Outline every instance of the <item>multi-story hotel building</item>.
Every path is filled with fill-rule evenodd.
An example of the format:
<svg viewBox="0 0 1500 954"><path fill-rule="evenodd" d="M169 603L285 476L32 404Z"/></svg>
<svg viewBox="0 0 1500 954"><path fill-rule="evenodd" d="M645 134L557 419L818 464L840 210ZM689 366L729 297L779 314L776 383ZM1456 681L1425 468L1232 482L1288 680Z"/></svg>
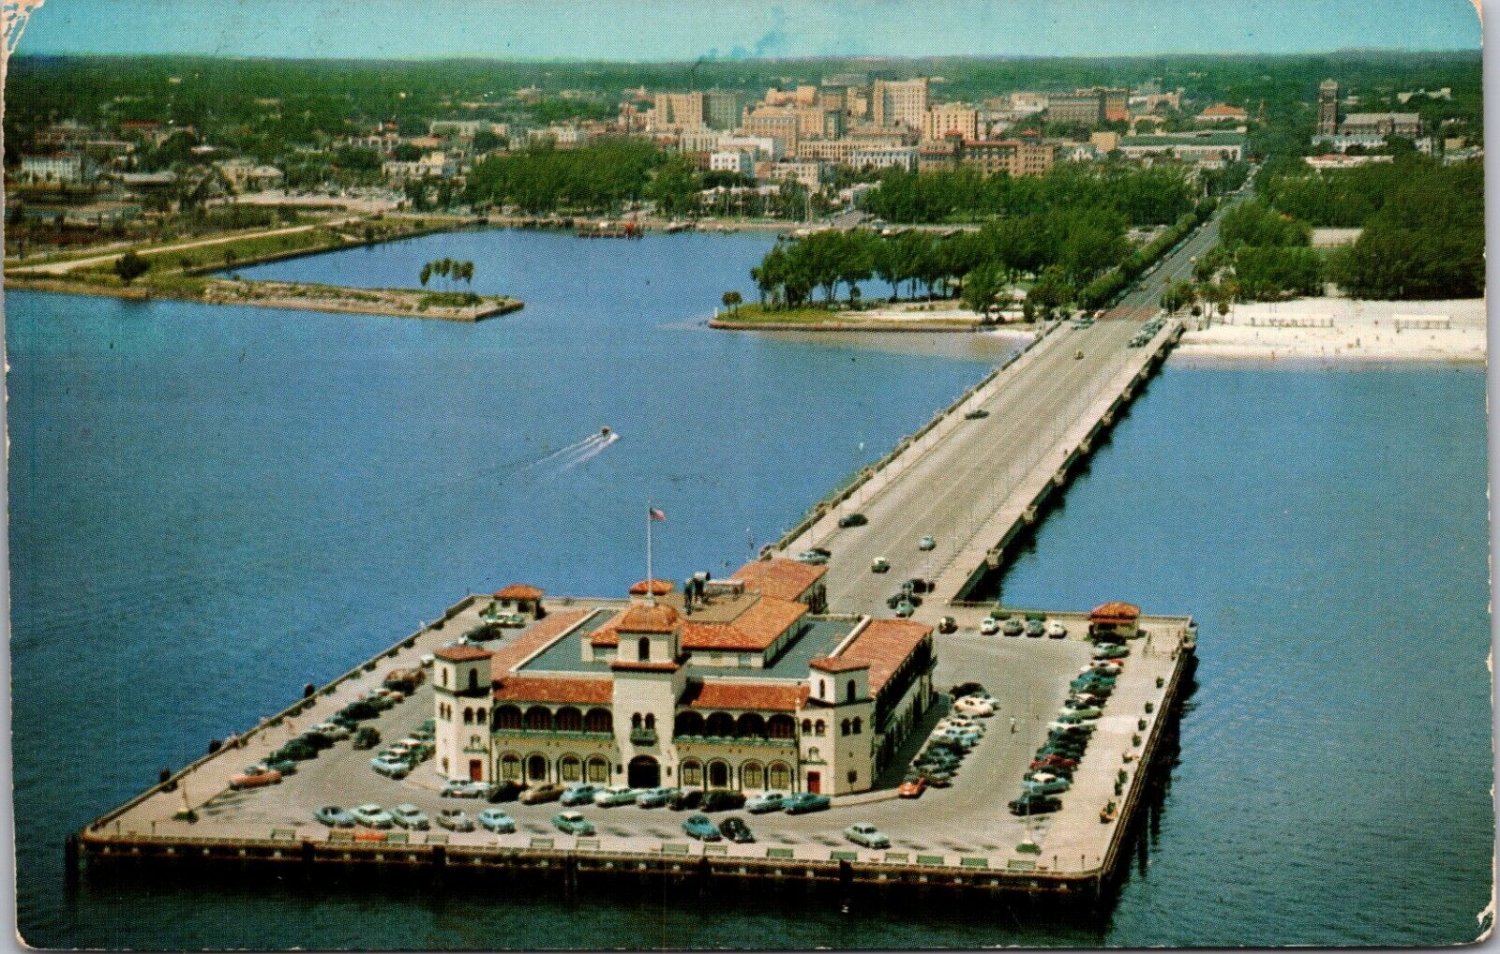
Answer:
<svg viewBox="0 0 1500 954"><path fill-rule="evenodd" d="M958 133L964 140L975 140L979 139L977 110L958 104L942 104L930 108L926 113L924 129L924 140L931 142L941 141L951 134Z"/></svg>
<svg viewBox="0 0 1500 954"><path fill-rule="evenodd" d="M786 560L752 561L726 581L695 576L680 593L663 580L634 585L629 602L546 609L539 590L517 585L496 593L497 605L526 614L527 625L513 636L448 646L435 653L436 766L443 775L486 781L513 779L532 784L581 781L647 787L656 785L847 794L868 789L934 698L930 674L935 661L931 626L908 620L816 615L823 605L822 569Z"/></svg>
<svg viewBox="0 0 1500 954"><path fill-rule="evenodd" d="M902 125L917 131L923 130L928 108L928 80L924 77L903 81L875 80L871 93L872 119L877 127Z"/></svg>

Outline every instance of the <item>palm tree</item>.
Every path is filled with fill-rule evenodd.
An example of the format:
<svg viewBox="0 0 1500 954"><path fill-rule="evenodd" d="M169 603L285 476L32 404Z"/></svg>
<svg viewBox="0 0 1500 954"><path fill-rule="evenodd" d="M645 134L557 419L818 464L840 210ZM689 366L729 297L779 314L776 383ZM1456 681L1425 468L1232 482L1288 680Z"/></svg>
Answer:
<svg viewBox="0 0 1500 954"><path fill-rule="evenodd" d="M741 293L737 291L731 290L723 293L722 300L723 305L730 310L731 314L736 313L738 306L742 303L743 299Z"/></svg>
<svg viewBox="0 0 1500 954"><path fill-rule="evenodd" d="M419 277L421 285L425 288L428 283L432 273L433 267L431 262L426 262L422 267L420 271Z"/></svg>

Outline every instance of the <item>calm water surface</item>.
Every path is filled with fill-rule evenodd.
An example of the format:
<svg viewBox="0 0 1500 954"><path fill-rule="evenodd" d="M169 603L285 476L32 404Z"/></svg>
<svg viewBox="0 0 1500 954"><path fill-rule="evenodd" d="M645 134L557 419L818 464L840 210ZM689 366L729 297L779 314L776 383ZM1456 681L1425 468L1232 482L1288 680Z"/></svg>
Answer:
<svg viewBox="0 0 1500 954"><path fill-rule="evenodd" d="M528 303L518 316L472 325L11 293L9 297L13 717L21 933L34 945L155 948L258 947L975 946L985 944L1441 943L1469 939L1488 893L1489 801L1484 374L1476 370L1290 371L1170 368L1145 394L1003 584L1008 601L1073 607L1125 596L1154 611L1193 611L1202 624L1200 685L1182 725L1182 755L1145 858L1106 919L1085 925L933 905L887 917L765 903L664 904L658 899L513 899L394 886L305 890L87 883L70 896L61 886L61 837L222 736L290 700L305 682L328 680L467 592L524 578L557 593L615 594L645 571L640 513L648 500L668 512L655 551L663 573L732 569L854 468L875 457L983 374L1004 352L970 336L915 337L874 349L853 338L800 341L706 332L699 323L727 288L753 295L745 274L770 244L764 236L660 236L637 242L583 242L561 235L477 231L246 269L243 274L375 286L412 284L423 261L443 256L476 261L475 291L514 293ZM590 461L546 457L608 424L623 438Z"/></svg>

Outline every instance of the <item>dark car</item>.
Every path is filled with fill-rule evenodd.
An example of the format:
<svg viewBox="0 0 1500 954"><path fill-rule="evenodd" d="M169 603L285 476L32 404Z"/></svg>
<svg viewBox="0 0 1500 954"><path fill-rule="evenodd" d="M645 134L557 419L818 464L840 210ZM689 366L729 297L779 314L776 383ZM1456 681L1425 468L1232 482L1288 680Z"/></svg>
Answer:
<svg viewBox="0 0 1500 954"><path fill-rule="evenodd" d="M892 595L885 601L888 608L895 610L904 602L908 603L914 608L920 606L922 602L921 597L908 593L903 590Z"/></svg>
<svg viewBox="0 0 1500 954"><path fill-rule="evenodd" d="M746 799L743 793L727 790L709 790L702 795L701 810L707 812L735 809L740 809L744 807Z"/></svg>
<svg viewBox="0 0 1500 954"><path fill-rule="evenodd" d="M851 513L845 515L838 520L838 527L845 528L863 526L869 522L863 514L857 513Z"/></svg>
<svg viewBox="0 0 1500 954"><path fill-rule="evenodd" d="M920 578L912 578L903 583L903 591L908 593L921 594L930 592L934 587L934 582Z"/></svg>
<svg viewBox="0 0 1500 954"><path fill-rule="evenodd" d="M950 634L957 631L957 623L954 617L950 616L941 616L937 625L937 631L941 634Z"/></svg>
<svg viewBox="0 0 1500 954"><path fill-rule="evenodd" d="M318 751L310 745L297 739L292 739L271 754L273 758L297 761L312 759L318 755Z"/></svg>
<svg viewBox="0 0 1500 954"><path fill-rule="evenodd" d="M492 786L487 796L488 803L497 803L517 800L523 791L525 787L515 780L504 780Z"/></svg>
<svg viewBox="0 0 1500 954"><path fill-rule="evenodd" d="M950 689L950 694L955 700L966 696L987 694L984 686L980 683L971 681L956 685Z"/></svg>
<svg viewBox="0 0 1500 954"><path fill-rule="evenodd" d="M806 792L801 792L793 795L785 800L785 811L788 815L805 813L828 809L831 805L831 800L828 796Z"/></svg>
<svg viewBox="0 0 1500 954"><path fill-rule="evenodd" d="M378 714L378 710L374 704L364 700L358 700L347 705L338 713L347 720L360 721L375 718Z"/></svg>
<svg viewBox="0 0 1500 954"><path fill-rule="evenodd" d="M729 816L719 823L719 830L725 839L738 843L747 843L755 841L753 833L743 820L737 816Z"/></svg>
<svg viewBox="0 0 1500 954"><path fill-rule="evenodd" d="M698 789L683 789L674 793L668 800L668 806L671 810L678 811L695 809L701 806L704 792Z"/></svg>
<svg viewBox="0 0 1500 954"><path fill-rule="evenodd" d="M986 410L981 408L966 412L964 416L966 420L977 420L987 418L990 413Z"/></svg>
<svg viewBox="0 0 1500 954"><path fill-rule="evenodd" d="M1012 814L1023 816L1050 813L1059 810L1062 805L1061 800L1053 796L1027 794L1008 803L1008 808Z"/></svg>

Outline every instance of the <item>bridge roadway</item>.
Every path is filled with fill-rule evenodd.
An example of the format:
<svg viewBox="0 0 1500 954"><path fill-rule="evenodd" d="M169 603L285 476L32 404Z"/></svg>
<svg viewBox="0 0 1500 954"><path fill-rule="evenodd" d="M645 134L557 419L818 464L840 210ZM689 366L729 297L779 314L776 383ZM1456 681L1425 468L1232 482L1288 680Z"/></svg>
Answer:
<svg viewBox="0 0 1500 954"><path fill-rule="evenodd" d="M1092 408L1118 395L1109 391L1124 373L1145 361L1146 351L1126 346L1143 321L1102 321L1085 330L1062 326L1051 332L967 404L989 413L983 419L966 419L957 411L949 428L937 427L904 453L913 457L896 477L877 475L786 547L793 554L816 544L832 551L825 580L831 608L843 612L889 612L884 601L909 577L939 579L985 525L1040 471L1049 478L1062 462L1060 442ZM857 511L870 521L861 527L837 528L838 518ZM889 573L873 573L870 564L879 556L891 562ZM954 597L956 585L928 599L934 604ZM919 550L919 540L930 534L937 543L932 551ZM966 565L945 576L965 578L975 567ZM1000 538L980 541L981 553Z"/></svg>

